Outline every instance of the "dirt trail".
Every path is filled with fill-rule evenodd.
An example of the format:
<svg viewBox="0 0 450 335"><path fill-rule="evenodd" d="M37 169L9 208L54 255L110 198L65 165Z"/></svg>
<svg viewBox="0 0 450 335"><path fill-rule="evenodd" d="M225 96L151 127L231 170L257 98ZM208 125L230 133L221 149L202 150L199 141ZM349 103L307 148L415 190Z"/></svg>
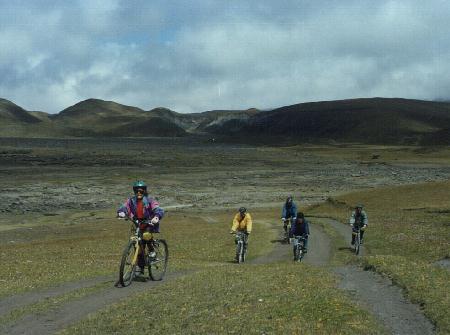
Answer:
<svg viewBox="0 0 450 335"><path fill-rule="evenodd" d="M157 282L151 281L143 282L135 281L130 287L119 289L113 286L115 281L111 279L111 287L99 291L77 300L72 301L65 304L60 308L41 314L29 314L17 322L0 327L0 333L12 335L25 334L41 335L54 333L86 317L90 314L128 297L132 294L138 292L143 292L172 279L182 276L185 273L169 273L166 277L164 281ZM45 299L42 296L39 300Z"/></svg>
<svg viewBox="0 0 450 335"><path fill-rule="evenodd" d="M320 226L310 225L310 233L308 248L308 253L305 255L304 262L314 265L326 265L329 260L331 251L329 238ZM293 261L293 246L285 243L281 240L273 240L274 247L270 254L258 257L248 262L252 264L263 264L284 261ZM273 224L272 229L281 234L282 229L281 225L277 225Z"/></svg>
<svg viewBox="0 0 450 335"><path fill-rule="evenodd" d="M341 277L340 288L351 292L355 300L363 307L371 312L392 334L419 335L433 334L435 333L433 324L425 317L418 306L413 304L406 299L403 294L402 289L392 284L390 280L372 271L364 271L357 267L353 266L346 266L335 269L335 272ZM350 227L330 219L328 223L346 240L350 247L351 231ZM364 252L364 246L361 251Z"/></svg>
<svg viewBox="0 0 450 335"><path fill-rule="evenodd" d="M8 297L0 300L0 317L10 312L14 309L18 308L38 302L47 299L59 296L73 291L79 289L91 287L98 284L110 282L114 282L111 276L103 276L99 277L91 278L73 282L69 282L43 290L33 291Z"/></svg>

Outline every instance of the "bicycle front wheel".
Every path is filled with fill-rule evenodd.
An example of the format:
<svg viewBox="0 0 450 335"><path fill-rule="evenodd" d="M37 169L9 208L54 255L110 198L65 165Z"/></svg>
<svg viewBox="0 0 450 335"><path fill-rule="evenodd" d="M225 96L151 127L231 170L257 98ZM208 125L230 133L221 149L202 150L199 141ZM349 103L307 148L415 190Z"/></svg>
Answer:
<svg viewBox="0 0 450 335"><path fill-rule="evenodd" d="M165 240L161 239L162 240L155 240L153 243L153 247L156 254L155 258L149 261L149 272L150 278L154 281L158 281L162 280L165 274L167 267L169 253L168 252L168 248L167 244Z"/></svg>
<svg viewBox="0 0 450 335"><path fill-rule="evenodd" d="M358 233L355 239L355 254L358 255L359 255L360 249L360 236Z"/></svg>
<svg viewBox="0 0 450 335"><path fill-rule="evenodd" d="M294 248L294 261L297 261L299 256L298 253L298 246L297 244Z"/></svg>
<svg viewBox="0 0 450 335"><path fill-rule="evenodd" d="M135 275L136 265L137 264L133 264L133 260L136 252L136 242L130 241L124 250L122 256L120 265L119 276L119 281L122 286L126 286L130 285Z"/></svg>

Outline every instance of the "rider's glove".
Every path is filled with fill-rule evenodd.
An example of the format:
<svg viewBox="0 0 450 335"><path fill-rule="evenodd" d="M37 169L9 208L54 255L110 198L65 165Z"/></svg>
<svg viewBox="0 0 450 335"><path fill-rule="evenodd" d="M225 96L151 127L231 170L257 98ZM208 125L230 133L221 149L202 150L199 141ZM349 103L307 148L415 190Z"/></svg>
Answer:
<svg viewBox="0 0 450 335"><path fill-rule="evenodd" d="M355 225L351 223L350 222L350 226L353 227Z"/></svg>
<svg viewBox="0 0 450 335"><path fill-rule="evenodd" d="M292 220L293 221L295 222L297 218L295 217L293 217Z"/></svg>
<svg viewBox="0 0 450 335"><path fill-rule="evenodd" d="M283 223L287 220L284 218L281 219Z"/></svg>
<svg viewBox="0 0 450 335"><path fill-rule="evenodd" d="M152 224L157 224L159 222L159 218L160 217L156 216L152 218L151 221Z"/></svg>
<svg viewBox="0 0 450 335"><path fill-rule="evenodd" d="M127 217L126 216L125 212L119 212L118 215L118 217L123 218Z"/></svg>
<svg viewBox="0 0 450 335"><path fill-rule="evenodd" d="M235 232L234 231L230 231L230 234L235 234Z"/></svg>

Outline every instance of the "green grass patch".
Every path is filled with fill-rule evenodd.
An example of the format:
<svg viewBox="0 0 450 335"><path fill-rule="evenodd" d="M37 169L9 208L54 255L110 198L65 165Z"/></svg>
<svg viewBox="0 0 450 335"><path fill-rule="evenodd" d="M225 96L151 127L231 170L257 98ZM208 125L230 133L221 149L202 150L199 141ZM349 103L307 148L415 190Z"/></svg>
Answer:
<svg viewBox="0 0 450 335"><path fill-rule="evenodd" d="M77 222L73 224L56 224L52 226L34 226L33 230L7 231L3 237L7 241L11 239L15 242L0 245L0 277L2 281L0 288L0 297L30 290L53 286L60 283L103 275L118 276L118 272L121 255L130 235L130 222L116 219L112 214L109 219L105 212L98 216L92 216L87 212L77 212L68 216L67 222ZM234 260L234 237L229 234L234 211L208 213L215 221L209 221L199 214L182 212L169 212L162 222L159 237L167 240L169 247L169 271L199 268L217 263L224 263ZM254 231L250 238L249 259L270 252L273 246L270 242L274 234L269 228L266 212L254 212ZM59 220L59 217L46 217L42 219L46 224L51 220Z"/></svg>

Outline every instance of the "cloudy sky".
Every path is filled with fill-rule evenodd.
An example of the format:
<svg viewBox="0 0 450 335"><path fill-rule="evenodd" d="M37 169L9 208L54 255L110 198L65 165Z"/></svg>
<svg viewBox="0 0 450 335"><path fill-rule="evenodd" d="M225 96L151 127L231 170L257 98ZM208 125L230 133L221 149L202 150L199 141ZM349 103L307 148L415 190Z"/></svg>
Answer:
<svg viewBox="0 0 450 335"><path fill-rule="evenodd" d="M67 1L35 0L23 1L0 0L0 97L8 99L28 110L39 110L55 113L84 99L97 98L135 106L148 110L161 105L181 113L220 109L272 108L301 102L375 96L432 99L450 99L450 0L406 1L340 0L331 1L305 0L214 1L210 0L167 1L163 0L142 1L96 0Z"/></svg>

